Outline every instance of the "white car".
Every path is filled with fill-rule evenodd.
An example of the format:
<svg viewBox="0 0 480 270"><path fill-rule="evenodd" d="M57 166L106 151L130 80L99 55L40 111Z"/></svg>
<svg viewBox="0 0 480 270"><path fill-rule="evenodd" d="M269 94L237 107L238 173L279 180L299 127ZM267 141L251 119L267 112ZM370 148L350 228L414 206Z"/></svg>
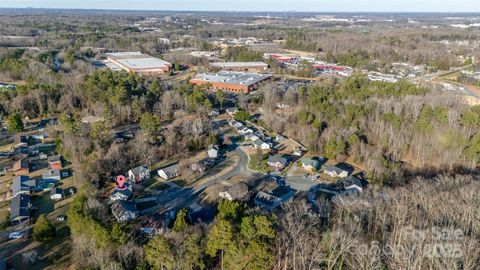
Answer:
<svg viewBox="0 0 480 270"><path fill-rule="evenodd" d="M8 238L11 239L18 239L23 237L23 233L19 232L14 232L10 233Z"/></svg>

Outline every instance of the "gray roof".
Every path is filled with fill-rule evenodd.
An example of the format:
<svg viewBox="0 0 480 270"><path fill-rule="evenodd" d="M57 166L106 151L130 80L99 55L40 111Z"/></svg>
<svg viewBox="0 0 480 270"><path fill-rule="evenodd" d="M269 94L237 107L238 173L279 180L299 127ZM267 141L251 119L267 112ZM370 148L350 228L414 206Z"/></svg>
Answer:
<svg viewBox="0 0 480 270"><path fill-rule="evenodd" d="M315 168L318 168L320 163L318 160L312 158L304 157L303 157L300 162L304 165L307 166L311 166Z"/></svg>
<svg viewBox="0 0 480 270"><path fill-rule="evenodd" d="M173 164L169 166L165 167L159 170L163 171L168 175L172 175L176 173L178 169L178 164L176 163L174 164Z"/></svg>
<svg viewBox="0 0 480 270"><path fill-rule="evenodd" d="M19 194L11 199L10 204L10 219L12 220L19 217L29 217L30 215L30 207L31 197L28 195L23 194Z"/></svg>
<svg viewBox="0 0 480 270"><path fill-rule="evenodd" d="M114 197L119 196L128 199L132 197L133 195L133 191L130 189L128 188L124 190L119 190L115 189L113 193L112 192L111 197Z"/></svg>
<svg viewBox="0 0 480 270"><path fill-rule="evenodd" d="M353 185L357 185L358 187L362 187L364 186L361 180L355 176L351 175L342 179L338 182L342 187L344 189L349 186Z"/></svg>
<svg viewBox="0 0 480 270"><path fill-rule="evenodd" d="M255 199L255 201L259 202L266 205L270 207L274 206L275 204L279 204L282 200L279 198L271 194L261 191L259 191L256 196Z"/></svg>
<svg viewBox="0 0 480 270"><path fill-rule="evenodd" d="M327 167L326 170L331 172L335 172L337 175L345 171L347 172L349 172L343 169L338 167L339 166L333 165L331 165Z"/></svg>
<svg viewBox="0 0 480 270"><path fill-rule="evenodd" d="M12 193L15 194L19 192L25 191L29 191L34 188L36 187L36 182L34 179L30 180L29 176L16 176L13 178L12 185Z"/></svg>
<svg viewBox="0 0 480 270"><path fill-rule="evenodd" d="M222 71L217 73L207 73L197 74L194 78L194 80L199 80L213 82L218 82L237 85L239 84L246 85L252 85L262 81L271 77L271 75L267 74L246 73Z"/></svg>
<svg viewBox="0 0 480 270"><path fill-rule="evenodd" d="M122 212L127 212L125 211L134 212L138 212L138 210L135 204L135 203L123 201L116 201L112 206L112 211L116 211L117 213Z"/></svg>
<svg viewBox="0 0 480 270"><path fill-rule="evenodd" d="M61 157L59 155L55 155L53 156L49 156L48 158L48 162L59 162L61 161Z"/></svg>
<svg viewBox="0 0 480 270"><path fill-rule="evenodd" d="M131 169L130 172L131 170L134 175L139 175L140 173L141 172L145 170L148 170L148 167L146 165L142 165Z"/></svg>
<svg viewBox="0 0 480 270"><path fill-rule="evenodd" d="M48 178L56 178L60 177L60 170L49 170L47 171L42 174L42 177L43 179Z"/></svg>
<svg viewBox="0 0 480 270"><path fill-rule="evenodd" d="M268 158L268 163L280 163L284 165L288 164L287 163L287 159L279 156L277 155L270 155Z"/></svg>

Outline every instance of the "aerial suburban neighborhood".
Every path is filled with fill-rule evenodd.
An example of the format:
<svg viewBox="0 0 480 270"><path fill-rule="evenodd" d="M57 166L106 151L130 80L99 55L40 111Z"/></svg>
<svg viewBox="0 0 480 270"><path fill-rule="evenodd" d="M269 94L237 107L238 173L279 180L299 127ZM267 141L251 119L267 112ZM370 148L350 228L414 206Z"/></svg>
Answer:
<svg viewBox="0 0 480 270"><path fill-rule="evenodd" d="M179 1L131 1L50 1L5 0L0 7L0 269L191 269L273 270L302 269L413 269L480 269L480 202L480 8L463 5L464 0L454 4L405 0L401 4L365 0L368 11L356 1Z"/></svg>

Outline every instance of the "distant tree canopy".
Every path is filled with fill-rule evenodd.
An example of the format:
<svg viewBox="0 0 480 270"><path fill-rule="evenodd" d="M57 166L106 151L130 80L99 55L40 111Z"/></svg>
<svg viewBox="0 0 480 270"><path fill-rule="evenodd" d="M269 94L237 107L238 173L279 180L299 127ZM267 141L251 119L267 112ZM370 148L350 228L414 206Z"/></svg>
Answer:
<svg viewBox="0 0 480 270"><path fill-rule="evenodd" d="M310 52L314 52L318 51L318 47L316 43L309 40L306 33L302 31L292 31L294 32L289 32L285 42L283 46L286 49L298 50L302 50Z"/></svg>
<svg viewBox="0 0 480 270"><path fill-rule="evenodd" d="M226 59L230 61L250 62L251 61L261 61L263 56L262 53L258 52L252 51L245 47L230 47L226 50L225 57Z"/></svg>
<svg viewBox="0 0 480 270"><path fill-rule="evenodd" d="M24 126L21 114L15 113L9 116L7 120L7 130L12 133L20 132L24 130Z"/></svg>
<svg viewBox="0 0 480 270"><path fill-rule="evenodd" d="M247 111L241 110L239 110L235 113L234 118L235 120L240 121L247 121L251 119L251 116L249 112Z"/></svg>

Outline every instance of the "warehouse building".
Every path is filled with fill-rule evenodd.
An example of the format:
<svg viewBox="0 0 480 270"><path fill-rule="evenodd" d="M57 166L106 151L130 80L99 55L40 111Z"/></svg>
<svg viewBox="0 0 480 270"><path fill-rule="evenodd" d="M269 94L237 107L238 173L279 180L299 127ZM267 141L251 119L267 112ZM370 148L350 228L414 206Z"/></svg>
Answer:
<svg viewBox="0 0 480 270"><path fill-rule="evenodd" d="M190 82L195 85L210 85L214 89L221 89L224 91L234 93L248 93L257 89L258 89L261 84L272 77L268 74L247 73L223 71L216 73L207 73L197 74Z"/></svg>
<svg viewBox="0 0 480 270"><path fill-rule="evenodd" d="M239 71L243 72L250 71L263 71L267 70L268 66L266 63L262 62L215 62L210 65L214 68L218 68L222 70L235 71Z"/></svg>
<svg viewBox="0 0 480 270"><path fill-rule="evenodd" d="M113 71L117 68L109 66L116 66L121 69L141 75L157 75L166 73L172 69L172 64L163 60L147 55L143 54L139 52L119 52L115 53L107 53L107 58L111 65L108 65Z"/></svg>

